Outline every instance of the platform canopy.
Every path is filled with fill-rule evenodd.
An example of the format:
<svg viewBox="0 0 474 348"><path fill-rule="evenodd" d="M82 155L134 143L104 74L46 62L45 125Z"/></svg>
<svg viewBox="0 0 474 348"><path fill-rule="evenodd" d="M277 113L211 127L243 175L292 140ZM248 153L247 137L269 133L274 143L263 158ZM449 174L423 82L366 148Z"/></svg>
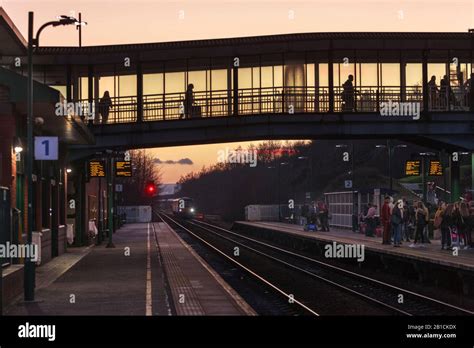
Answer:
<svg viewBox="0 0 474 348"><path fill-rule="evenodd" d="M26 55L27 49L27 43L17 28L13 23L2 7L0 7L0 56L16 56L14 55L22 56Z"/></svg>

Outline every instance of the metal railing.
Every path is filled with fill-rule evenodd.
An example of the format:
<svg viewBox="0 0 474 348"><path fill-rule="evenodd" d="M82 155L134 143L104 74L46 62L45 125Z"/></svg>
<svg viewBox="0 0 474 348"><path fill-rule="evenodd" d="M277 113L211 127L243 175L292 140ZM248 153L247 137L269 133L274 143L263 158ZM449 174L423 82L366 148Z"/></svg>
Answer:
<svg viewBox="0 0 474 348"><path fill-rule="evenodd" d="M236 97L238 104L237 115L243 115L277 114L326 113L330 112L330 87L270 87L268 88L257 88L239 89ZM193 104L192 111L187 112L185 106L185 92L175 93L144 95L142 101L143 121L177 120L177 119L230 116L235 114L234 105L234 90L219 90L217 91L196 91L193 95ZM408 86L404 88L397 86L372 86L362 87L358 86L346 91L341 87L333 87L333 113L378 113L383 103L418 103L423 111L423 94L421 86ZM108 116L104 118L100 103L96 100L94 124L107 123L127 123L136 122L139 108L137 96L111 97L112 104ZM452 87L448 92L430 91L427 110L436 112L451 111L469 111L469 94L465 89ZM87 100L81 100L80 103L87 103Z"/></svg>

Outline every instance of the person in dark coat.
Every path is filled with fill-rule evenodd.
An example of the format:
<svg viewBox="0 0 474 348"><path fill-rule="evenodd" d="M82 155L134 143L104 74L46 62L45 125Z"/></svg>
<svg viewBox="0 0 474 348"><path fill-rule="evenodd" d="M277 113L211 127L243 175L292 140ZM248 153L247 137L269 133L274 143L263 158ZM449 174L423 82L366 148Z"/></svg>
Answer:
<svg viewBox="0 0 474 348"><path fill-rule="evenodd" d="M401 243L401 228L403 223L404 211L403 201L401 199L399 200L398 200L394 207L392 211L391 218L391 223L393 230L393 246L396 247L400 247Z"/></svg>
<svg viewBox="0 0 474 348"><path fill-rule="evenodd" d="M391 211L392 209L390 205L392 199L388 196L386 196L384 200L384 203L381 210L381 221L383 228L383 239L382 244L391 244Z"/></svg>
<svg viewBox="0 0 474 348"><path fill-rule="evenodd" d="M110 110L113 106L109 91L105 91L103 96L99 101L99 112L102 117L102 123L105 124L109 121L108 120Z"/></svg>
<svg viewBox="0 0 474 348"><path fill-rule="evenodd" d="M342 86L343 88L342 96L343 106L343 111L350 112L354 111L355 93L353 83L354 77L351 73L351 75L349 75L347 80L346 80Z"/></svg>
<svg viewBox="0 0 474 348"><path fill-rule="evenodd" d="M187 118L191 118L193 113L194 97L194 93L193 91L194 85L189 83L186 91L184 104L185 112L185 117Z"/></svg>

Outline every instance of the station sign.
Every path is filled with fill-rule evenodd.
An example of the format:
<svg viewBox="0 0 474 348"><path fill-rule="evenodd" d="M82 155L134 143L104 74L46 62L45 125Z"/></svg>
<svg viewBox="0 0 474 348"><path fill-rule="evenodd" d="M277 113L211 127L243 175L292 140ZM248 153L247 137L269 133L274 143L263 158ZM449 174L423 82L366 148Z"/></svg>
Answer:
<svg viewBox="0 0 474 348"><path fill-rule="evenodd" d="M443 168L440 160L430 160L429 171L429 176L442 176L443 174Z"/></svg>
<svg viewBox="0 0 474 348"><path fill-rule="evenodd" d="M52 136L38 136L34 138L34 154L35 160L58 160L58 137Z"/></svg>
<svg viewBox="0 0 474 348"><path fill-rule="evenodd" d="M405 166L405 175L408 176L419 176L421 173L420 169L421 165L421 161L419 160L407 160Z"/></svg>
<svg viewBox="0 0 474 348"><path fill-rule="evenodd" d="M88 171L89 177L106 177L105 161L103 160L90 160L88 164Z"/></svg>
<svg viewBox="0 0 474 348"><path fill-rule="evenodd" d="M132 177L132 168L131 161L116 161L115 164L115 176L118 177Z"/></svg>

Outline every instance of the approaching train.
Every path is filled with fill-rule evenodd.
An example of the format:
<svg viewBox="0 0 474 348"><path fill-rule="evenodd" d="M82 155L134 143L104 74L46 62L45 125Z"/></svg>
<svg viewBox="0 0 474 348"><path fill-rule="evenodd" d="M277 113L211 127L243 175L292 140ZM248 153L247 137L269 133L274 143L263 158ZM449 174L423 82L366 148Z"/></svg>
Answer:
<svg viewBox="0 0 474 348"><path fill-rule="evenodd" d="M183 197L174 200L171 202L171 206L173 215L186 218L194 218L196 213L196 209L194 203L192 199L187 197Z"/></svg>

